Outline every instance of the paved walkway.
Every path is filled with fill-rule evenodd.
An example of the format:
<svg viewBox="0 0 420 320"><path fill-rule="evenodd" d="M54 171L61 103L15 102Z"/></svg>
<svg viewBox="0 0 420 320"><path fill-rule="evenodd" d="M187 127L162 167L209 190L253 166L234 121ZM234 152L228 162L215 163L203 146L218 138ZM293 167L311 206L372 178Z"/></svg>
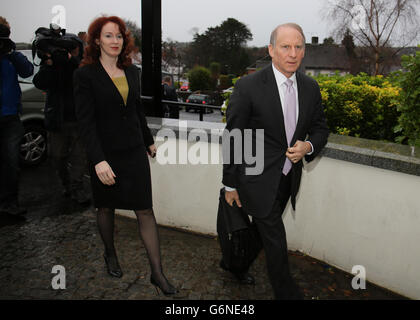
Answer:
<svg viewBox="0 0 420 320"><path fill-rule="evenodd" d="M83 209L61 197L61 189L47 162L38 167L24 170L22 180L22 202L29 210L26 221L16 221L8 217L0 217L0 299L183 299L196 300L253 299L273 299L270 285L266 274L264 253L262 252L253 265L250 271L256 278L256 284L252 286L240 285L230 274L219 268L220 251L217 239L200 236L162 227L160 229L161 247L164 269L168 278L181 290L180 294L173 298L157 295L155 289L149 282L150 273L146 252L139 237L136 220L117 216L115 242L124 276L120 279L113 278L107 275L102 256L103 246L97 230L95 213L92 208ZM404 299L402 297L368 283L366 290L352 290L351 285L351 275L297 252L290 252L289 258L292 274L307 299ZM53 290L51 283L54 276L51 269L56 265L64 266L66 273L66 290Z"/></svg>

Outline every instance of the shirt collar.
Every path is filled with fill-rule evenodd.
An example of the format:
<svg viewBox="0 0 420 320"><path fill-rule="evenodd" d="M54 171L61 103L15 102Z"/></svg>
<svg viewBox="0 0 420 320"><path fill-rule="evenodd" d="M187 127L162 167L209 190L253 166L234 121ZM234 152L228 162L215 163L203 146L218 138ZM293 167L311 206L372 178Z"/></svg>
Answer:
<svg viewBox="0 0 420 320"><path fill-rule="evenodd" d="M289 78L286 77L282 72L278 71L276 67L272 64L273 71L276 79L276 81L279 87L286 82L287 79L289 79L293 81L293 86L296 86L297 84L296 76L296 72Z"/></svg>

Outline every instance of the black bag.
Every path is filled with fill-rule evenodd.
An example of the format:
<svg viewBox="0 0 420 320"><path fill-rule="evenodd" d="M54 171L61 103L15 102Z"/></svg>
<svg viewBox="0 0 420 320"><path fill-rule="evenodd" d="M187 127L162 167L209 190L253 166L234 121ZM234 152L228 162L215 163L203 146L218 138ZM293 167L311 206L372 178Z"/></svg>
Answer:
<svg viewBox="0 0 420 320"><path fill-rule="evenodd" d="M239 273L246 272L259 253L262 248L262 242L257 229L255 222L251 222L247 214L234 203L232 207L225 201L225 191L223 187L220 191L218 212L217 221L217 229L218 237L222 253L222 262L224 268L234 273Z"/></svg>

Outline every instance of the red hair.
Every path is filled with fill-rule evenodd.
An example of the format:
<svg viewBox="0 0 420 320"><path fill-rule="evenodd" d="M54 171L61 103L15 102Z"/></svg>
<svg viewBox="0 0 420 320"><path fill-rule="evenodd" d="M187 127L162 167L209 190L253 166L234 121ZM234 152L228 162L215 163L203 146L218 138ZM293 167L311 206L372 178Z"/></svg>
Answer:
<svg viewBox="0 0 420 320"><path fill-rule="evenodd" d="M109 22L112 22L118 25L121 33L123 37L123 45L120 55L119 53L117 64L118 68L122 69L132 64L131 53L134 48L134 40L129 29L127 29L125 24L123 20L116 16L103 16L94 20L90 25L88 29L87 40L87 45L84 51L84 57L81 62L80 66L91 64L99 62L99 58L101 53L99 45L95 42L96 39L100 39L100 36L103 26Z"/></svg>

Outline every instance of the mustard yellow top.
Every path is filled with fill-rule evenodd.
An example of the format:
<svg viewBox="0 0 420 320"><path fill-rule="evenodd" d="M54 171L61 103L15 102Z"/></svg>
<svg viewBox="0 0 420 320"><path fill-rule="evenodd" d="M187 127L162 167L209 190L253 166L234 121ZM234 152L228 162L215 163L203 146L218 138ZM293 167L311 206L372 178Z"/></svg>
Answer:
<svg viewBox="0 0 420 320"><path fill-rule="evenodd" d="M120 76L122 77L118 77L112 78L112 80L120 93L124 101L125 106L127 103L127 101L129 89L127 80L125 76Z"/></svg>

